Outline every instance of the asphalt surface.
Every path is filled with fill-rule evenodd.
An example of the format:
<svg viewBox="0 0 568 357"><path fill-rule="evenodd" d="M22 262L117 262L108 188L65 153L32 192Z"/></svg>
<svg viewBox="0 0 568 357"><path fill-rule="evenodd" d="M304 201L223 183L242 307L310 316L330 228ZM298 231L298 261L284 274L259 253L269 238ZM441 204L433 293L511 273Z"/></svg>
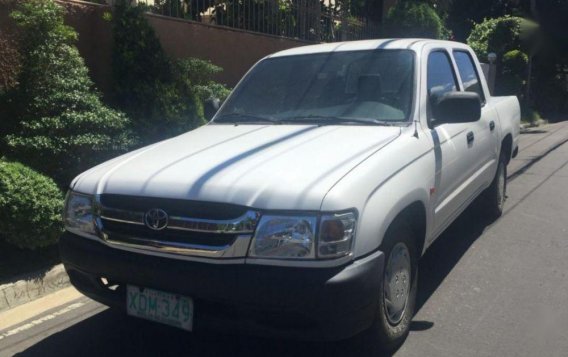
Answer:
<svg viewBox="0 0 568 357"><path fill-rule="evenodd" d="M522 135L520 156L509 167L510 177L505 215L493 223L486 219L480 205L472 206L439 238L420 261L419 294L417 310L408 339L395 355L402 356L568 356L568 142L568 124L559 124ZM243 335L189 335L180 330L124 316L84 297L45 312L29 320L0 332L0 356L169 356L374 356L378 354L360 336L337 343L306 343L294 341L261 339Z"/></svg>

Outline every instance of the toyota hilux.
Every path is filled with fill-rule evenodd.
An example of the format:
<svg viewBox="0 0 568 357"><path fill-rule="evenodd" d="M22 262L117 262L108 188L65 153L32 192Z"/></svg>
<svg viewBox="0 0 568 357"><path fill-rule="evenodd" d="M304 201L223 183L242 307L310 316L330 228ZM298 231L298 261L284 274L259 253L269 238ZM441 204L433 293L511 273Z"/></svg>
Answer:
<svg viewBox="0 0 568 357"><path fill-rule="evenodd" d="M506 199L507 165L518 149L520 111L517 97L492 97L475 53L462 43L419 39L392 39L325 44L289 49L263 58L244 76L207 125L105 162L79 175L69 186L64 217L66 231L60 241L61 256L73 285L89 297L135 316L193 331L216 330L302 339L341 340L367 330L384 348L394 348L406 338L416 302L418 259L439 235L478 197L486 204L486 213L499 217Z"/></svg>

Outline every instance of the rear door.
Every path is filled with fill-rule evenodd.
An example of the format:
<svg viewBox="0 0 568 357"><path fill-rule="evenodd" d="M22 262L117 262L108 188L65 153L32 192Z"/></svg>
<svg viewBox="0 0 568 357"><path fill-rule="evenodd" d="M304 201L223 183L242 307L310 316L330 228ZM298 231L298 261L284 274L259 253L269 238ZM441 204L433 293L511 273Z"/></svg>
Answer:
<svg viewBox="0 0 568 357"><path fill-rule="evenodd" d="M473 190L472 194L477 194L482 190L489 185L495 174L497 167L499 151L499 143L496 113L494 109L486 104L486 96L480 78L480 73L476 66L471 53L464 49L454 49L453 55L460 80L462 90L477 93L480 97L482 101L482 111L480 120L469 125L469 135L473 137L470 149L471 162L474 168L471 172L470 180Z"/></svg>

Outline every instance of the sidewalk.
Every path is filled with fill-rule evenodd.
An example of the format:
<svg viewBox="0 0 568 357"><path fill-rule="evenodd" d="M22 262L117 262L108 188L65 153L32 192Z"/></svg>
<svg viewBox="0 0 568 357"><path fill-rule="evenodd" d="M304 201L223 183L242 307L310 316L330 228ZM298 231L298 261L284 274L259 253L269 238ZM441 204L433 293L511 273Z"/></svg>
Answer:
<svg viewBox="0 0 568 357"><path fill-rule="evenodd" d="M568 141L568 121L550 124L528 129L523 132L520 137L519 148L519 152L516 158L512 160L508 168L508 179L512 180L524 172L530 167L544 157L551 151L557 148Z"/></svg>
<svg viewBox="0 0 568 357"><path fill-rule="evenodd" d="M512 180L520 175L550 152L564 143L568 142L568 121L528 129L521 134L519 146L519 153L517 157L512 160L508 168L509 180ZM21 280L8 284L0 285L0 313L14 308L25 303L32 301L70 286L69 280L62 265L59 264L39 278L37 274L31 274L22 278Z"/></svg>

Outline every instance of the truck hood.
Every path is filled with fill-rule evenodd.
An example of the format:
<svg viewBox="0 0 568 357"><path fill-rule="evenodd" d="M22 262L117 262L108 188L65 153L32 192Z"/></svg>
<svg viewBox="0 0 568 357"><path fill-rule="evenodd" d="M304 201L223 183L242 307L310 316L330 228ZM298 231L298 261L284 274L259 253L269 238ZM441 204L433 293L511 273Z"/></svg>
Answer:
<svg viewBox="0 0 568 357"><path fill-rule="evenodd" d="M183 135L146 147L111 160L83 173L74 180L71 187L75 191L93 194L111 193L138 196L173 198L214 202L225 202L263 209L288 209L319 210L326 194L338 181L358 164L400 135L400 127L360 126L271 125L206 125Z"/></svg>

